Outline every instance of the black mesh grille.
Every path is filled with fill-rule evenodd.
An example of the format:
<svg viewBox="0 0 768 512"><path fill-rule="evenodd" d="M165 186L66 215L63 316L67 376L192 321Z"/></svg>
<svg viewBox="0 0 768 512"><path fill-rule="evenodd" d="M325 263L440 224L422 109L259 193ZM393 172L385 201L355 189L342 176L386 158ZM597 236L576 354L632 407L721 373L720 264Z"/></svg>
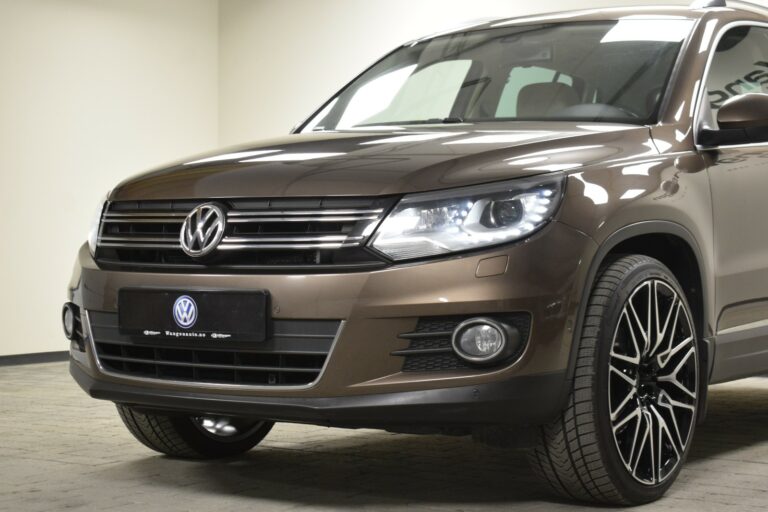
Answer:
<svg viewBox="0 0 768 512"><path fill-rule="evenodd" d="M420 318L414 331L410 333L405 333L400 336L411 341L406 349L398 351L392 354L404 357L402 370L405 372L458 370L474 368L453 353L451 341L452 332L460 323L470 318L481 316L493 318L515 327L519 330L523 343L527 342L530 330L530 315L526 313L518 313L505 315L483 315L461 316L431 317Z"/></svg>
<svg viewBox="0 0 768 512"><path fill-rule="evenodd" d="M109 268L175 271L230 271L261 269L268 271L278 271L299 268L312 271L365 269L384 266L385 262L364 247L373 226L378 223L394 202L394 198L300 198L296 199L246 199L211 201L130 201L110 203L103 215L98 243L97 260L103 267ZM184 218L196 207L205 202L214 202L222 206L227 216L227 227L222 241L215 253L204 260L194 259L182 251L179 239Z"/></svg>
<svg viewBox="0 0 768 512"><path fill-rule="evenodd" d="M315 320L300 321L273 320L271 338L264 343L243 344L227 349L218 342L206 346L205 342L182 340L155 340L151 342L119 334L117 313L89 312L97 358L107 371L136 377L209 383L219 383L270 386L305 385L315 381L323 368L340 323L336 320L321 321Z"/></svg>
<svg viewBox="0 0 768 512"><path fill-rule="evenodd" d="M458 358L453 352L448 353L427 355L415 355L406 357L403 367L403 371L407 372L424 371L443 371L465 369L472 368Z"/></svg>
<svg viewBox="0 0 768 512"><path fill-rule="evenodd" d="M74 329L71 343L81 352L85 352L85 339L83 327L81 311L79 307L74 304L70 304L70 308L72 309L74 320Z"/></svg>

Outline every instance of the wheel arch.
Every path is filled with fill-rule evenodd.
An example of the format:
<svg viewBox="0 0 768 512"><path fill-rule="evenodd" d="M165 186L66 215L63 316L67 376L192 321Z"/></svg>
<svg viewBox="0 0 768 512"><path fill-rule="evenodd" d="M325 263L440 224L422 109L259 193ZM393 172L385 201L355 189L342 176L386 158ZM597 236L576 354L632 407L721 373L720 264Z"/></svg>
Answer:
<svg viewBox="0 0 768 512"><path fill-rule="evenodd" d="M677 223L669 221L643 221L620 228L607 237L599 246L591 261L582 290L571 347L567 375L569 384L574 377L577 353L587 306L597 274L604 263L619 254L642 254L659 260L669 268L681 284L694 315L694 321L703 345L700 354L701 381L702 398L706 399L706 389L714 362L714 345L708 310L712 299L706 274L706 266L701 248L695 237L687 228ZM699 418L704 418L704 407Z"/></svg>

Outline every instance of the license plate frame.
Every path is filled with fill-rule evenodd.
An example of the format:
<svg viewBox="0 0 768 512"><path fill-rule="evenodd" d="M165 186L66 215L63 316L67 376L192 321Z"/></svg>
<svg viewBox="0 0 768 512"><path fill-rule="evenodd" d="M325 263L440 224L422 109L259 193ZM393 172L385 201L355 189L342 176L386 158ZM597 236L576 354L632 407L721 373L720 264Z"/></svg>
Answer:
<svg viewBox="0 0 768 512"><path fill-rule="evenodd" d="M144 340L181 340L205 342L252 343L263 343L268 339L270 294L267 290L255 290L241 291L135 288L123 288L118 291L118 323L120 334ZM177 306L181 306L181 313L177 312Z"/></svg>

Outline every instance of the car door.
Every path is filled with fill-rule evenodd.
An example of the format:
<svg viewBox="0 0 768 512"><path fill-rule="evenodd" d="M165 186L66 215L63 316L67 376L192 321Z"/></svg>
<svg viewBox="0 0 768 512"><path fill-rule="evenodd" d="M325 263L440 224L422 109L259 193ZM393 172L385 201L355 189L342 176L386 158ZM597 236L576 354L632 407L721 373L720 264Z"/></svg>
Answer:
<svg viewBox="0 0 768 512"><path fill-rule="evenodd" d="M712 381L724 381L768 371L768 143L722 146L710 152L713 162L709 169L713 206L716 309L718 313L715 364ZM706 80L708 104L703 105L702 125L715 128L717 112L724 102L733 97L750 92L768 93L768 26L742 25L727 30L717 45Z"/></svg>

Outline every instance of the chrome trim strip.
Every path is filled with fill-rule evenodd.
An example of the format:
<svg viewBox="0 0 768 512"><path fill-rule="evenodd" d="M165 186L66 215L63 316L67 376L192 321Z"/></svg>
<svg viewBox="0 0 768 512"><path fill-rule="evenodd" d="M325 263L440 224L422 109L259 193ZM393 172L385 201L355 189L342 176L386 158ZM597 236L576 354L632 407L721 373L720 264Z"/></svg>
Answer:
<svg viewBox="0 0 768 512"><path fill-rule="evenodd" d="M237 224L263 222L351 222L363 220L377 220L381 217L377 215L362 215L360 216L348 216L340 217L338 216L328 217L231 217L227 216L227 222ZM170 217L166 218L154 217L112 218L105 217L103 223L108 224L181 224L185 220L175 217Z"/></svg>
<svg viewBox="0 0 768 512"><path fill-rule="evenodd" d="M157 223L178 224L182 224L185 218L129 218L110 219L105 217L102 222L102 224L129 223L137 224L144 223Z"/></svg>
<svg viewBox="0 0 768 512"><path fill-rule="evenodd" d="M339 242L337 243L305 243L307 244L293 243L278 244L260 243L249 244L239 243L227 243L225 239L218 247L219 251L232 250L261 249L336 249L353 247L357 247L361 243L353 243L347 244Z"/></svg>
<svg viewBox="0 0 768 512"><path fill-rule="evenodd" d="M341 320L336 334L329 350L323 366L315 380L309 384L280 386L259 386L239 384L196 382L130 376L110 371L104 368L95 349L95 342L93 334L88 339L88 346L96 363L98 372L116 379L128 382L144 382L162 386L169 384L194 390L206 390L210 389L217 390L304 390L314 388L324 375L337 343L343 332L346 325L346 320ZM83 309L89 332L92 334L89 310Z"/></svg>
<svg viewBox="0 0 768 512"><path fill-rule="evenodd" d="M319 239L315 242L309 239L303 242L299 240L292 242L288 238L284 243L279 239L274 239L276 243L270 243L270 239L266 238L251 239L247 238L231 238L227 237L222 240L217 250L277 249L334 249L358 247L363 242L363 237L354 237L344 238L337 241L323 241ZM138 249L164 249L181 250L181 245L177 243L172 243L168 240L158 239L158 240L139 238L134 239L126 237L116 240L100 239L98 247L109 248Z"/></svg>
<svg viewBox="0 0 768 512"><path fill-rule="evenodd" d="M322 217L228 217L228 223L256 223L279 222L349 222L365 220L377 220L381 217L373 215L365 216L344 216Z"/></svg>
<svg viewBox="0 0 768 512"><path fill-rule="evenodd" d="M298 210L294 211L286 210L266 210L262 211L256 210L230 210L227 216L236 217L257 217L264 216L268 217L275 216L334 216L359 215L380 214L384 211L383 208L375 209L357 210L353 209L335 210Z"/></svg>
<svg viewBox="0 0 768 512"><path fill-rule="evenodd" d="M161 218L179 218L184 219L188 214L183 213L165 212L124 212L109 212L105 214L105 218Z"/></svg>
<svg viewBox="0 0 768 512"><path fill-rule="evenodd" d="M172 237L164 237L160 236L156 237L134 237L130 235L118 236L109 235L107 236L103 236L99 238L99 246L104 242L146 242L169 243L173 243L178 241L178 236Z"/></svg>
<svg viewBox="0 0 768 512"><path fill-rule="evenodd" d="M286 242L340 242L361 240L365 237L359 236L335 235L322 235L318 236L300 236L292 237L278 236L274 237L264 236L254 236L228 237L224 239L231 243Z"/></svg>
<svg viewBox="0 0 768 512"><path fill-rule="evenodd" d="M139 248L156 249L176 249L181 250L181 244L157 243L145 243L141 242L137 243L125 243L111 242L103 243L99 242L97 247L116 248L122 248L135 249Z"/></svg>

